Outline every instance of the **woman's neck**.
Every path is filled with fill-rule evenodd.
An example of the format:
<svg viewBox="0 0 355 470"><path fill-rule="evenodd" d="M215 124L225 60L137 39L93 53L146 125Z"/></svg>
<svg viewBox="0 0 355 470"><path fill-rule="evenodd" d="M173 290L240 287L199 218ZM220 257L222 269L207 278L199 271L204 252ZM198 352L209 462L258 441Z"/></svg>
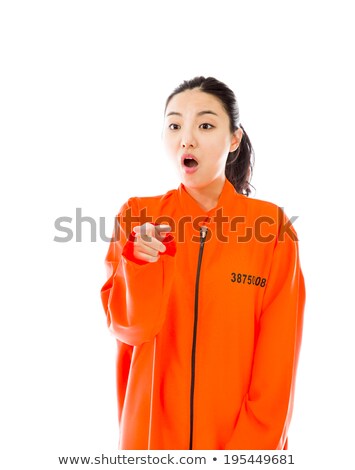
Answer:
<svg viewBox="0 0 355 470"><path fill-rule="evenodd" d="M207 212L216 207L221 193L223 189L225 182L225 177L222 179L218 179L214 181L209 185L202 188L193 188L185 186L187 192L193 197L203 210Z"/></svg>

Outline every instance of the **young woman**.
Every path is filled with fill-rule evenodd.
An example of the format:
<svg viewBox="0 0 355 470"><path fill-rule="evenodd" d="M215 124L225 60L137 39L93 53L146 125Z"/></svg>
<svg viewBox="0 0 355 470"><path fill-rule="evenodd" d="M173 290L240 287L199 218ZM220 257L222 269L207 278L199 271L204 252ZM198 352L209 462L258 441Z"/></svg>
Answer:
<svg viewBox="0 0 355 470"><path fill-rule="evenodd" d="M223 83L211 77L197 77L181 84L166 100L163 136L164 147L176 165L181 181L178 188L153 197L131 197L120 207L106 259L108 279L100 291L109 329L117 340L117 386L120 449L287 449L287 436L292 412L296 372L301 341L305 293L304 279L301 270L296 232L283 210L275 204L249 197L254 153L249 139L239 120L239 109L233 92Z"/></svg>

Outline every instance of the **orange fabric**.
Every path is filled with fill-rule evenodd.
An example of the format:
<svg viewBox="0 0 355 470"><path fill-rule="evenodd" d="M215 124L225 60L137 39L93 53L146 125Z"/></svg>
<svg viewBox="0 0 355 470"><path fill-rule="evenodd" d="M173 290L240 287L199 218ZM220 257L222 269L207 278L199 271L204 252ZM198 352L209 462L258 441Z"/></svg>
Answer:
<svg viewBox="0 0 355 470"><path fill-rule="evenodd" d="M117 216L118 230L110 244L106 258L109 278L100 291L109 329L117 340L117 387L120 449L189 449L191 416L192 350L195 315L195 283L200 246L198 225L208 226L208 235L204 244L199 283L194 379L192 449L287 449L287 435L292 413L296 372L301 341L305 295L305 287L299 259L298 242L288 234L297 235L293 227L285 234L288 219L283 210L273 203L250 198L237 193L231 183L226 179L217 207L206 213L187 192L183 184L161 196L147 197L133 197L123 204ZM138 262L133 257L133 237L132 228L147 221L143 217L130 225L126 217L130 210L133 217L148 216L151 222L163 224L162 215L176 222L170 235L164 242L168 248L156 263ZM254 235L244 242L241 238L249 233L252 229ZM245 218L233 226L232 220L236 217ZM222 224L217 218L220 212L226 218Z"/></svg>

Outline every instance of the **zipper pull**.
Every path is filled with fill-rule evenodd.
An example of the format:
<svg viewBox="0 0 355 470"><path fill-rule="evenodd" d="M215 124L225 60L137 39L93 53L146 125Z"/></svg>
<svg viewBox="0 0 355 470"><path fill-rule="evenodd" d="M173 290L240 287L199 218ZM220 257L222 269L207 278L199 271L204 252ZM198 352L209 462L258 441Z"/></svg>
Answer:
<svg viewBox="0 0 355 470"><path fill-rule="evenodd" d="M205 241L208 229L206 226L201 226L200 229L200 241L202 245Z"/></svg>

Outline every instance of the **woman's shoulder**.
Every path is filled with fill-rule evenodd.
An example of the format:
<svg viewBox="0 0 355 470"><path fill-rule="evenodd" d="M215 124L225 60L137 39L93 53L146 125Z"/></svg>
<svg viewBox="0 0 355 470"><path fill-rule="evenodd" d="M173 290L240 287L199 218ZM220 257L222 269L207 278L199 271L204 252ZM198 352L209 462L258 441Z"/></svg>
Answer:
<svg viewBox="0 0 355 470"><path fill-rule="evenodd" d="M297 240L297 233L292 223L297 219L297 216L290 217L285 208L274 202L253 197L253 198L246 197L248 208L246 212L248 214L247 218L249 223L252 222L260 228L261 226L268 227L272 230L275 230L278 234L283 226L283 231L289 232L292 240Z"/></svg>
<svg viewBox="0 0 355 470"><path fill-rule="evenodd" d="M171 189L163 193L147 196L143 196L139 195L131 196L125 201L121 207L119 212L122 212L123 210L128 208L139 209L145 208L150 209L154 209L163 206L173 200L177 192L177 189Z"/></svg>
<svg viewBox="0 0 355 470"><path fill-rule="evenodd" d="M264 226L273 227L275 231L279 231L281 226L285 226L292 223L292 218L290 219L285 210L285 208L272 201L254 197L244 197L246 219L247 223L256 225L259 227Z"/></svg>
<svg viewBox="0 0 355 470"><path fill-rule="evenodd" d="M259 214L271 215L283 210L279 205L274 202L254 197L246 197L246 196L242 199L244 200L247 207L250 211L254 213Z"/></svg>
<svg viewBox="0 0 355 470"><path fill-rule="evenodd" d="M144 205L152 205L166 201L170 199L176 195L174 194L178 191L176 189L172 189L162 193L153 195L145 196L132 196L127 200L133 201L139 204L139 205L143 204Z"/></svg>

